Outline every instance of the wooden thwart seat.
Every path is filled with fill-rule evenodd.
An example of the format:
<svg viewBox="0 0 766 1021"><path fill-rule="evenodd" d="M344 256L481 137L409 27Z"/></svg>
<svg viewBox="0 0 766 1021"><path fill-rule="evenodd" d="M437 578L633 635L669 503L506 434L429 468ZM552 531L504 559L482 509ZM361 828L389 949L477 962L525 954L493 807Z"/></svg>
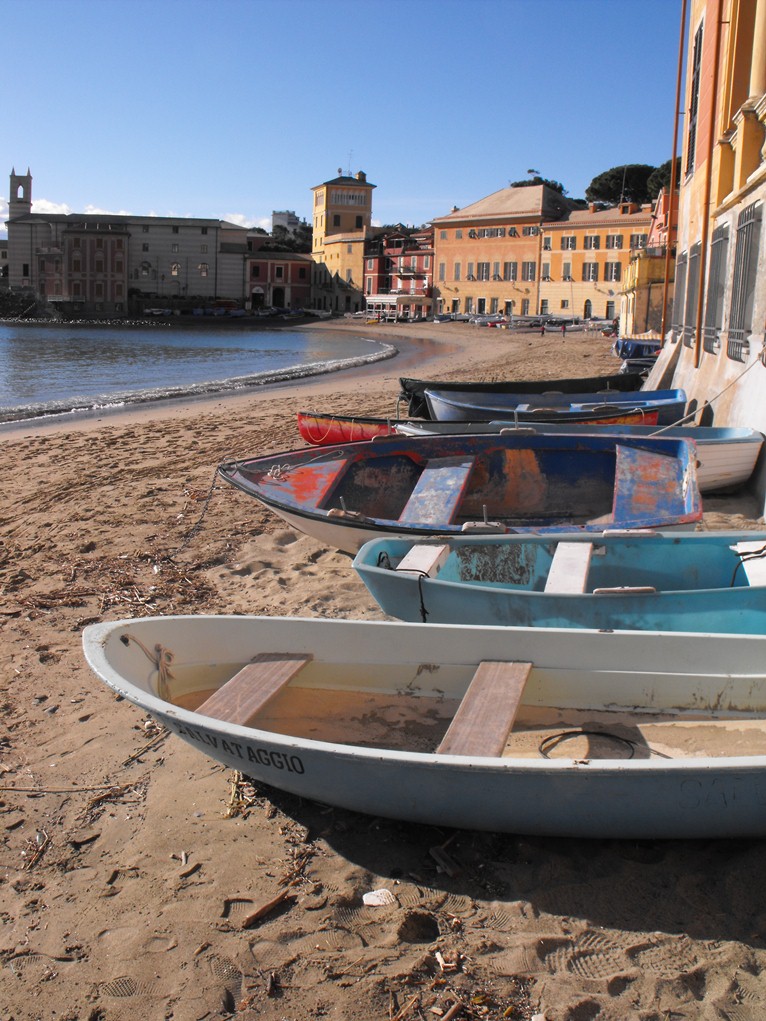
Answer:
<svg viewBox="0 0 766 1021"><path fill-rule="evenodd" d="M590 542L559 542L556 547L545 585L545 592L556 594L579 594L585 591L593 546Z"/></svg>
<svg viewBox="0 0 766 1021"><path fill-rule="evenodd" d="M225 683L195 710L200 714L226 722L245 726L311 659L310 655L286 653L261 653Z"/></svg>
<svg viewBox="0 0 766 1021"><path fill-rule="evenodd" d="M515 719L527 679L532 668L530 663L506 661L481 661L448 729L437 750L437 754L498 757L502 754Z"/></svg>
<svg viewBox="0 0 766 1021"><path fill-rule="evenodd" d="M399 518L400 522L412 524L422 522L435 525L452 521L465 491L469 477L474 465L474 458L469 456L436 458L427 461Z"/></svg>

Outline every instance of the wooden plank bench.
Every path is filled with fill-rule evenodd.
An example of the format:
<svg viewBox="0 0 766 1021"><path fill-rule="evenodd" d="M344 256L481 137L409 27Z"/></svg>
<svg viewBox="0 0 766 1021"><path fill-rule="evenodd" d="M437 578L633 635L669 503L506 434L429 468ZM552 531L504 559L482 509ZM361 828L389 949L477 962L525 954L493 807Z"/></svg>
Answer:
<svg viewBox="0 0 766 1021"><path fill-rule="evenodd" d="M579 594L584 592L586 585L593 547L592 543L582 542L559 542L556 547L545 585L545 592L556 594Z"/></svg>
<svg viewBox="0 0 766 1021"><path fill-rule="evenodd" d="M501 757L516 717L525 685L532 667L530 663L506 661L481 661L448 729L437 750L437 754Z"/></svg>
<svg viewBox="0 0 766 1021"><path fill-rule="evenodd" d="M469 477L474 465L474 458L469 456L461 456L433 459L427 461L399 518L402 523L415 524L421 522L435 525L450 522L455 514L465 491Z"/></svg>
<svg viewBox="0 0 766 1021"><path fill-rule="evenodd" d="M449 555L450 547L445 544L418 544L412 546L394 569L399 573L410 573L420 576L435 577Z"/></svg>
<svg viewBox="0 0 766 1021"><path fill-rule="evenodd" d="M195 712L229 723L247 725L311 659L310 655L286 653L260 653L199 706Z"/></svg>

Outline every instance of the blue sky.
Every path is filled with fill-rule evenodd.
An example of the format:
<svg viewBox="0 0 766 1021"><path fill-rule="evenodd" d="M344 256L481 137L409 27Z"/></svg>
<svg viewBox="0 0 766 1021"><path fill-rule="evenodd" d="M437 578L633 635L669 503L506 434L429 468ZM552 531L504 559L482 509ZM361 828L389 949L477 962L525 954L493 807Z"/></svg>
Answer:
<svg viewBox="0 0 766 1021"><path fill-rule="evenodd" d="M212 217L269 228L272 210L288 209L310 219L311 187L344 172L362 169L377 187L373 199L373 222L420 224L478 199L535 170L562 183L571 197L581 197L594 175L623 163L661 164L671 153L681 0L126 0L0 0L5 96L1 133L4 160L0 220L7 218L8 174L32 169L34 210Z"/></svg>

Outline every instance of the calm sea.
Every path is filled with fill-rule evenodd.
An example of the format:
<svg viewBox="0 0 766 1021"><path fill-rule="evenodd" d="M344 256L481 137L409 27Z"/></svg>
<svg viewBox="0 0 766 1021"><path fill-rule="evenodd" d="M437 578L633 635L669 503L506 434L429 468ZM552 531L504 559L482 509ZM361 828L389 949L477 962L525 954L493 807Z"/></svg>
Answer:
<svg viewBox="0 0 766 1021"><path fill-rule="evenodd" d="M20 421L40 417L143 403L164 398L189 397L315 375L386 358L395 351L388 345L341 333L315 330L200 326L126 324L102 326L21 324L0 324L0 422Z"/></svg>

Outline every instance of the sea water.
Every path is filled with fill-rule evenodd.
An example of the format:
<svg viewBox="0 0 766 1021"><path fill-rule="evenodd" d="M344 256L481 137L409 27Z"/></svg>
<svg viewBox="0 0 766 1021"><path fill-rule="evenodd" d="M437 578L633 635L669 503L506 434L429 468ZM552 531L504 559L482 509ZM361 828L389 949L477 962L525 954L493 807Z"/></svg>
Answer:
<svg viewBox="0 0 766 1021"><path fill-rule="evenodd" d="M295 328L273 329L258 327L166 324L18 324L0 323L0 422L22 421L45 416L86 412L164 399L188 397L240 389L329 372L386 358L397 352L390 345L339 332Z"/></svg>

